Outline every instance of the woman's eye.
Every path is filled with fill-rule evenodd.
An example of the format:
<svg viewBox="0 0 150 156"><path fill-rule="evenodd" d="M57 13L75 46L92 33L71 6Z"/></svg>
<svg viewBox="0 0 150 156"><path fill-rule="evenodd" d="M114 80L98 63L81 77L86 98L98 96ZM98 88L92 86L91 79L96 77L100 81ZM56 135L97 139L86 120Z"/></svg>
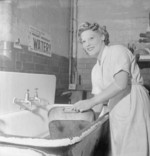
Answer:
<svg viewBox="0 0 150 156"><path fill-rule="evenodd" d="M95 37L91 37L90 40L93 40L94 38Z"/></svg>
<svg viewBox="0 0 150 156"><path fill-rule="evenodd" d="M82 41L82 44L86 42L84 41Z"/></svg>

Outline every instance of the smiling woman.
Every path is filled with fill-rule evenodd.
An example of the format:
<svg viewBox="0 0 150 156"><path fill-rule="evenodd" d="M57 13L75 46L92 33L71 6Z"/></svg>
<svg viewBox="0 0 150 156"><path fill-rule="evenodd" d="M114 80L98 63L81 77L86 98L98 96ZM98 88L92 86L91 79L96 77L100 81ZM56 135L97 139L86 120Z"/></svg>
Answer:
<svg viewBox="0 0 150 156"><path fill-rule="evenodd" d="M100 116L104 113L109 112L110 129L111 137L111 152L112 156L145 156L149 155L150 147L149 143L150 141L150 103L149 96L147 91L143 85L143 79L140 74L140 70L135 57L130 50L125 47L121 45L114 45L108 46L106 42L106 29L100 26L96 23L92 23L84 22L79 27L79 31L78 35L82 45L87 54L91 57L96 57L97 61L94 67L93 67L91 76L92 82L92 92L95 96L89 99L79 101L73 105L73 109L77 111L82 112L92 109L94 106L99 105L100 109Z"/></svg>

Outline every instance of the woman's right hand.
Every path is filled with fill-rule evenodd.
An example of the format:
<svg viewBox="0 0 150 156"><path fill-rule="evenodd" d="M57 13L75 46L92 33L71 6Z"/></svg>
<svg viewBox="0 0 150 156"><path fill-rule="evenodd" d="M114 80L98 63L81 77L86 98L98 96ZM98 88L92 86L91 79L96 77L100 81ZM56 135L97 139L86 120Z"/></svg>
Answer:
<svg viewBox="0 0 150 156"><path fill-rule="evenodd" d="M88 100L83 100L79 101L74 104L72 109L77 112L83 112L89 110L93 107L92 103L90 99L86 99Z"/></svg>

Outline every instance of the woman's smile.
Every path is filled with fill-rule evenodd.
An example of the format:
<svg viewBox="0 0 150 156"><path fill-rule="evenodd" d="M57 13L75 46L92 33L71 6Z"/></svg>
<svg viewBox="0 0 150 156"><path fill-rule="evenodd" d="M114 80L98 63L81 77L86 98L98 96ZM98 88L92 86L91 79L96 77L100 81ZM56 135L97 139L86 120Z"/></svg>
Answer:
<svg viewBox="0 0 150 156"><path fill-rule="evenodd" d="M91 51L95 48L93 47L89 47L88 46L87 51Z"/></svg>

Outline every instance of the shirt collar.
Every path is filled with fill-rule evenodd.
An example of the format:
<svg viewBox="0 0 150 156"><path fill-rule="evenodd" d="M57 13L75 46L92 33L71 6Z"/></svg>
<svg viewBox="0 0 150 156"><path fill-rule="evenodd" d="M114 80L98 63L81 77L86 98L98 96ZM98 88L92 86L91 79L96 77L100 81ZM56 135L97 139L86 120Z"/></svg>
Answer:
<svg viewBox="0 0 150 156"><path fill-rule="evenodd" d="M106 53L108 46L104 46L104 48L101 55L101 53L100 53L97 58L97 59L100 65L101 64L102 64L104 59L105 59L107 52Z"/></svg>

